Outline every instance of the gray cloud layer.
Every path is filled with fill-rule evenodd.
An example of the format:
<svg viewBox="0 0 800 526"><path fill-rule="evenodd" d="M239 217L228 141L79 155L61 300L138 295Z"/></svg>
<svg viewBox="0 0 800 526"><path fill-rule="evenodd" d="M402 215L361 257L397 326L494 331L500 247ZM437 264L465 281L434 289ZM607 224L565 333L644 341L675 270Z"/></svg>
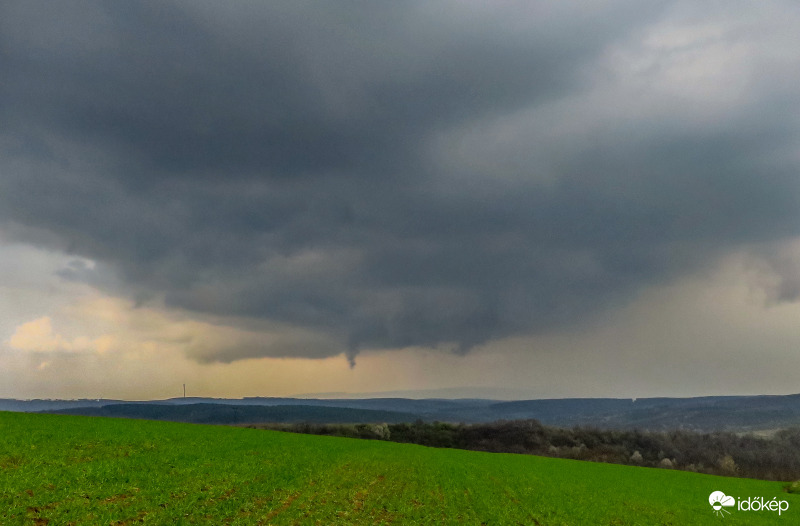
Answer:
<svg viewBox="0 0 800 526"><path fill-rule="evenodd" d="M740 18L683 3L608 2L602 9L566 2L482 6L478 3L343 3L93 2L49 3L6 1L0 9L0 71L0 219L34 243L48 243L95 260L115 272L126 293L142 299L163 295L170 306L240 319L278 321L329 334L334 346L319 345L305 354L324 355L343 349L452 345L461 352L489 340L573 324L624 300L641 287L691 271L736 247L785 239L798 234L798 177L796 91L790 84L798 40L791 29L794 4L777 2L751 22L744 3ZM87 268L72 268L61 274L107 287L121 286ZM678 44L654 45L647 36L661 26ZM251 348L218 357L229 360L260 353ZM687 27L703 33L681 45ZM671 86L669 67L685 75ZM745 82L731 87L726 72Z"/></svg>

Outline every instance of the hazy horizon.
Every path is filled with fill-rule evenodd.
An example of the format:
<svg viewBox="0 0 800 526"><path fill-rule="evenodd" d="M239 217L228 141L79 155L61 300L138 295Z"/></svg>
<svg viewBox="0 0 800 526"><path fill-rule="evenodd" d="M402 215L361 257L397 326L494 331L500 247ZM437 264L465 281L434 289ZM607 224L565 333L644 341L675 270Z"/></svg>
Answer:
<svg viewBox="0 0 800 526"><path fill-rule="evenodd" d="M181 395L158 398L124 398L118 399L106 397L93 398L89 397L54 398L41 398L33 397L21 399L7 398L2 399L23 401L38 400L57 400L70 401L87 400L133 402L155 402L169 400L192 399L208 399L229 401L268 398L304 400L341 400L396 399L427 400L492 400L500 402L507 401L583 399L598 399L637 400L669 398L678 399L705 398L710 396L727 397L796 396L800 393L774 393L770 394L754 393L735 395L659 396L633 397L607 396L581 397L564 396L554 397L537 397L524 390L512 390L500 388L481 388L460 387L454 388L364 392L336 392L298 393L279 396L262 396L258 395L238 397L185 395Z"/></svg>

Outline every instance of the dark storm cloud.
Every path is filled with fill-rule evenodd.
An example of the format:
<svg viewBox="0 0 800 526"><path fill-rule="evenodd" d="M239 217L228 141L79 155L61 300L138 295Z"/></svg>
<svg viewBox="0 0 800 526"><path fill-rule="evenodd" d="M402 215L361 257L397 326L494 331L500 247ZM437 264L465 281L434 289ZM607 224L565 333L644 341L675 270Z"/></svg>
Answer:
<svg viewBox="0 0 800 526"><path fill-rule="evenodd" d="M160 2L129 3L124 6L97 2L54 7L69 16L62 24L53 6L37 5L9 6L7 20L29 25L8 27L6 70L15 73L6 86L9 98L50 126L117 148L131 161L142 164L138 177L160 177L163 170L196 178L199 172L226 170L233 178L245 175L297 177L311 172L387 170L396 162L407 168L417 144L433 129L533 101L567 87L572 62L583 59L603 33L557 43L535 35L505 39L476 16L457 26L443 7L432 11L423 4L386 8L373 4L344 4L335 8L314 3L273 3L271 8L209 5L203 8ZM84 25L97 34L83 35Z"/></svg>
<svg viewBox="0 0 800 526"><path fill-rule="evenodd" d="M797 158L783 154L796 139L791 114L771 112L770 92L756 93L724 118L724 126L667 126L646 115L574 133L550 149L535 140L560 122L537 121L535 109L580 97L593 89L592 70L609 47L634 37L669 11L667 3L644 10L635 3L613 4L600 9L566 3L507 5L491 9L463 3L169 3L19 3L2 6L2 38L0 220L50 232L40 239L114 269L127 293L141 300L162 295L170 306L247 320L267 320L323 332L353 355L361 348L441 344L461 351L493 339L569 325L621 302L644 285L670 280L741 244L797 235ZM529 111L536 133L514 137L515 155L528 160L509 169L506 156L489 148L477 164L457 162L470 156L442 138L474 133L486 124ZM92 268L64 269L65 278L92 281ZM317 345L321 352L301 353L287 344L286 355L330 354L337 346ZM577 106L557 114L564 121L584 118ZM203 361L213 360L213 350L203 349ZM94 283L112 288L107 275ZM259 355L250 345L242 356Z"/></svg>

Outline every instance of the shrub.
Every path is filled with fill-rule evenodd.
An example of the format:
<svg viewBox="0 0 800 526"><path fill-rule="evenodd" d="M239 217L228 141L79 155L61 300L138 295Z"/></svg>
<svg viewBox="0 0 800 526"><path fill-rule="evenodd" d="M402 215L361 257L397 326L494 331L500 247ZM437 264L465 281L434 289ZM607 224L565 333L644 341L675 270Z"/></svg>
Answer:
<svg viewBox="0 0 800 526"><path fill-rule="evenodd" d="M718 465L722 473L726 475L734 475L738 472L738 468L732 456L726 455L719 460Z"/></svg>
<svg viewBox="0 0 800 526"><path fill-rule="evenodd" d="M800 480L793 482L787 486L785 488L788 493L800 493Z"/></svg>

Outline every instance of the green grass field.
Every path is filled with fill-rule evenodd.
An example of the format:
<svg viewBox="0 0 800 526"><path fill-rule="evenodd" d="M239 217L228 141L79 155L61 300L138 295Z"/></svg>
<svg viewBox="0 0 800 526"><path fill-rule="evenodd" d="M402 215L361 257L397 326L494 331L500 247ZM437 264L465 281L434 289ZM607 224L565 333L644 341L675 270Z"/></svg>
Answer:
<svg viewBox="0 0 800 526"><path fill-rule="evenodd" d="M239 428L114 419L0 412L0 524L9 525L255 524L461 524L587 525L800 524L800 496L782 492L782 483L718 477L682 472L506 454L494 454L429 448L384 442L301 435ZM707 498L715 489L732 496L787 500L791 507L780 516L772 511L735 511L723 518L716 518Z"/></svg>

